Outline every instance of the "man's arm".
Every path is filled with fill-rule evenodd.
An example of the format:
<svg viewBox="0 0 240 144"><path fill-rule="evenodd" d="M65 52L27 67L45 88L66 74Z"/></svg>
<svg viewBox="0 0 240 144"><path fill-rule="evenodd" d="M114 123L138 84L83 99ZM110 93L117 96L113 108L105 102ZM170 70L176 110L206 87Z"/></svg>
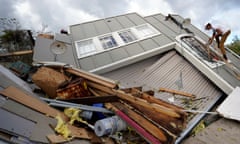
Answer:
<svg viewBox="0 0 240 144"><path fill-rule="evenodd" d="M212 37L209 38L208 43L208 44L212 44L213 41L216 35L216 30L214 28L213 31Z"/></svg>

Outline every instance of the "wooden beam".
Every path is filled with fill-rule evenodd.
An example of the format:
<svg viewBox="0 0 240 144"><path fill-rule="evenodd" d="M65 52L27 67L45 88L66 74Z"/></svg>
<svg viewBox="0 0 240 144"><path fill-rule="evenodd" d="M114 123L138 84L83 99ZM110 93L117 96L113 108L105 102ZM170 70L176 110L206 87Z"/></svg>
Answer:
<svg viewBox="0 0 240 144"><path fill-rule="evenodd" d="M2 53L1 52L0 57L15 56L19 56L21 55L32 54L33 52L33 50L26 50L22 51L19 51L7 53Z"/></svg>
<svg viewBox="0 0 240 144"><path fill-rule="evenodd" d="M63 120L67 120L68 119L66 115L65 115L61 112L51 107L46 103L32 96L28 95L22 91L12 86L9 87L1 91L0 92L1 94L18 102L39 112L51 117L55 118L58 115L60 115Z"/></svg>
<svg viewBox="0 0 240 144"><path fill-rule="evenodd" d="M160 87L159 92L166 92L178 95L185 96L190 98L194 98L197 97L193 94L181 91L177 90L170 89L166 88L161 88Z"/></svg>
<svg viewBox="0 0 240 144"><path fill-rule="evenodd" d="M92 81L105 86L111 88L116 88L118 87L116 83L112 81L110 81L110 80L100 76L96 75L93 74L85 71L83 71L79 69L73 68L66 68L65 71L75 75L78 76L79 76L86 79L90 81Z"/></svg>
<svg viewBox="0 0 240 144"><path fill-rule="evenodd" d="M154 136L162 142L170 141L171 140L167 139L166 133L146 119L142 116L130 109L126 106L118 102L116 102L111 104L115 105L114 106L127 115L136 122L140 125L147 131L152 135Z"/></svg>
<svg viewBox="0 0 240 144"><path fill-rule="evenodd" d="M59 115L66 123L68 121L68 117L63 113L51 107L46 103L37 98L26 94L22 91L12 86L9 87L1 91L0 90L0 94L1 94L20 103L41 113L46 115L47 116L54 117L54 118ZM74 137L89 139L90 139L90 137L86 129L82 128L75 127L69 124L68 123L68 127Z"/></svg>
<svg viewBox="0 0 240 144"><path fill-rule="evenodd" d="M161 113L172 117L178 118L181 116L173 110L160 105L154 103L150 103L143 99L135 97L129 94L127 94L123 91L119 90L111 89L95 83L89 82L88 81L88 85L95 88L103 91L112 95L116 95L117 96L123 100L130 102L143 107L145 109L147 109Z"/></svg>

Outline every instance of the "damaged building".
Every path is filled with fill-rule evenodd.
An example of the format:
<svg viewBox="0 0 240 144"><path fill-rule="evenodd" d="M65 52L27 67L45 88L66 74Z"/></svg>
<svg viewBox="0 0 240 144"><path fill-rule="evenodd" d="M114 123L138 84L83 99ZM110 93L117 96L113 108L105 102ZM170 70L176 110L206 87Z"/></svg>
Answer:
<svg viewBox="0 0 240 144"><path fill-rule="evenodd" d="M46 95L41 95L39 100L39 93L33 93L35 87L20 80L1 67L1 76L5 79L1 81L1 116L5 116L4 121L1 125L2 132L14 136L8 141L26 141L30 143L58 143L62 142L69 143L105 143L98 138L103 135L95 131L96 127L88 126L88 128L76 126L71 126L73 140L66 141L62 136L58 137L54 128L57 124L56 118L59 108L75 106L78 102L78 108L97 112L101 112L110 117L114 112L119 117L140 136L137 142L133 140L135 133L128 138L119 138L114 135L104 137L108 143L133 141L137 143L180 143L206 115L219 100L231 95L235 91L235 95L239 94L238 86L240 85L240 59L235 53L227 48L227 56L231 62L225 62L214 44L209 47L205 46L209 37L192 24L189 18L185 19L178 15L167 15L157 14L143 17L135 13L127 14L98 20L69 26L70 34L41 35L37 37L33 55L34 65L39 68L33 77L33 82L47 94L48 98L44 99ZM56 76L55 72L59 72L58 81L54 86L45 81ZM102 109L92 104L103 104ZM82 92L70 91L71 87ZM25 97L25 101L21 99L14 95ZM61 112L63 120L67 116ZM220 108L218 113L225 114ZM215 56L219 60L212 60ZM89 91L85 93L84 87ZM85 79L79 81L79 77ZM58 99L65 101L60 103ZM126 127L123 123L121 128ZM96 99L96 96L102 97ZM108 112L112 112L109 116Z"/></svg>

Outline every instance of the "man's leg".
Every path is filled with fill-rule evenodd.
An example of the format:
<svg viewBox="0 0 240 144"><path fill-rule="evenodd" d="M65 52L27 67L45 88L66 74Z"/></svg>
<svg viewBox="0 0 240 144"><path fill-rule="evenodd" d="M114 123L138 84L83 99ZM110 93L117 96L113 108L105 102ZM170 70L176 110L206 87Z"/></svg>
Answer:
<svg viewBox="0 0 240 144"><path fill-rule="evenodd" d="M227 38L231 32L229 29L228 31L223 34L221 40L220 41L220 45L219 46L221 51L223 55L223 58L227 60L226 51L224 45L225 42Z"/></svg>

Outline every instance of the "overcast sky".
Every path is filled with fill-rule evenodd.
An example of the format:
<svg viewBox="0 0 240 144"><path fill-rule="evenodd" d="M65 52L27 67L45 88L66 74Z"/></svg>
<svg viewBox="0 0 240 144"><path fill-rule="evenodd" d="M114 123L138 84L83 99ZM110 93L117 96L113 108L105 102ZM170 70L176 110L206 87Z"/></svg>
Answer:
<svg viewBox="0 0 240 144"><path fill-rule="evenodd" d="M232 31L230 39L232 39L234 35L240 36L240 5L239 0L166 0L0 0L0 18L15 18L21 23L21 28L34 30L37 31L41 31L44 25L48 26L44 31L58 32L62 29L68 29L68 26L75 24L108 17L125 14L132 12L136 12L143 16L153 15L151 14L161 13L165 15L169 14L178 14L185 18L191 18L191 22L196 26L202 30L204 30L204 25L208 22L225 25L223 27L229 27Z"/></svg>

